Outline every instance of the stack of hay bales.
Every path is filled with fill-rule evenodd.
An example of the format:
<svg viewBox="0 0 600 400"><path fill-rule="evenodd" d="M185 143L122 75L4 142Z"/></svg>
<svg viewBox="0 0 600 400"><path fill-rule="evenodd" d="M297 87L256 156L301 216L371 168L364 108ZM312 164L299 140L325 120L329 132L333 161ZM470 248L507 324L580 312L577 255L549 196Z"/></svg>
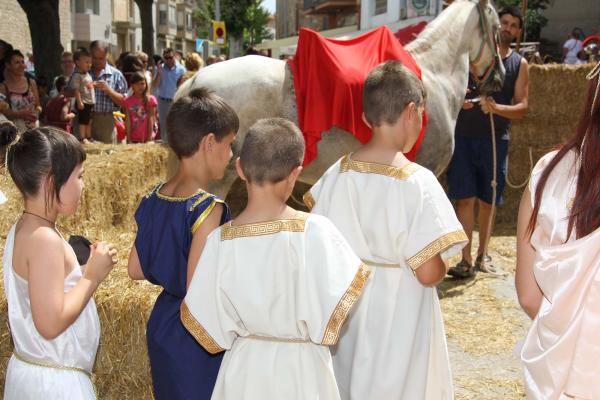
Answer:
<svg viewBox="0 0 600 400"><path fill-rule="evenodd" d="M529 67L529 111L523 120L514 122L510 131L509 164L508 172L510 180L513 184L520 184L527 181L532 167L529 158L529 152L531 148L534 165L541 156L562 143L574 133L580 116L587 91L587 81L585 76L591 69L591 65L571 66L557 64L533 65ZM503 206L499 208L497 222L514 225L517 218L519 204L524 188L514 189L507 185L504 195L505 202Z"/></svg>
<svg viewBox="0 0 600 400"><path fill-rule="evenodd" d="M136 227L133 214L141 198L159 181L165 179L168 151L164 146L148 144L146 145L124 146L93 145L86 147L88 158L84 165L84 179L85 187L80 208L75 216L58 221L59 228L66 237L72 234L84 235L92 241L106 240L115 243L118 249L119 262L106 280L94 295L101 322L101 342L94 370L99 393L101 399L152 399L150 371L147 356L145 337L146 322L153 304L160 290L147 282L134 282L129 279L126 268L128 254L135 237ZM0 188L10 200L1 206L0 221L0 255L3 251L6 235L10 227L20 217L23 207L20 195L6 172L0 173ZM2 286L0 294L0 393L3 392L5 371L12 349L7 320L7 304Z"/></svg>

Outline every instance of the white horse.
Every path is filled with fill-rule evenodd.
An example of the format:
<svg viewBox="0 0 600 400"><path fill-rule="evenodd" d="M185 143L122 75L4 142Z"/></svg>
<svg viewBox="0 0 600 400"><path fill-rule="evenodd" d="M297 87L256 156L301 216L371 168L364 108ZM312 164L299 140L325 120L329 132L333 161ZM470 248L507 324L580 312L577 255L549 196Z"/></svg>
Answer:
<svg viewBox="0 0 600 400"><path fill-rule="evenodd" d="M496 38L499 22L498 15L488 0L457 0L428 25L424 31L406 47L422 70L422 77L428 96L426 107L429 119L424 139L417 157L417 162L439 175L450 161L454 146L454 131L456 120L464 99L469 70L481 79L482 92L500 90L504 76L504 70L498 56ZM292 73L284 61L258 56L246 56L215 64L201 70L178 90L175 99L187 94L193 88L206 87L214 91L226 100L239 115L240 127L237 138L241 147L248 128L258 119L272 117L284 117L297 123L296 103ZM302 173L300 181L313 185L327 168L343 155L356 149L361 144L353 135L335 127L324 133L318 145L318 156ZM234 168L229 168L224 179L211 189L216 194L225 197L237 176Z"/></svg>

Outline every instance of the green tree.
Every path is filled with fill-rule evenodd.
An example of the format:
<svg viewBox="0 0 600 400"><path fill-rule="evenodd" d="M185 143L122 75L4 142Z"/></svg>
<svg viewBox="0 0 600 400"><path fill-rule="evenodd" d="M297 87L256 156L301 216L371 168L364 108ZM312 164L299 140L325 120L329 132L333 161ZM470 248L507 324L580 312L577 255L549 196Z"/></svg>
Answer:
<svg viewBox="0 0 600 400"><path fill-rule="evenodd" d="M244 41L247 46L250 46L261 43L264 39L273 39L273 34L268 30L266 26L271 16L268 10L262 6L263 0L254 0L251 5L247 10L248 25L245 32Z"/></svg>
<svg viewBox="0 0 600 400"><path fill-rule="evenodd" d="M269 33L264 26L267 22L270 15L266 9L261 6L262 0L220 0L221 18L225 23L227 32L229 54L231 58L241 54L241 48L244 41L248 44L253 44L258 43L264 39L270 37ZM211 22L214 18L214 0L198 0L198 7L195 14L195 18L198 28L198 37L209 37L211 30Z"/></svg>
<svg viewBox="0 0 600 400"><path fill-rule="evenodd" d="M549 6L550 0L529 0L527 4L527 9L524 16L524 22L525 28L523 41L539 41L542 28L547 24L548 20L540 13ZM497 0L496 3L498 10L506 6L514 6L521 7L522 0Z"/></svg>

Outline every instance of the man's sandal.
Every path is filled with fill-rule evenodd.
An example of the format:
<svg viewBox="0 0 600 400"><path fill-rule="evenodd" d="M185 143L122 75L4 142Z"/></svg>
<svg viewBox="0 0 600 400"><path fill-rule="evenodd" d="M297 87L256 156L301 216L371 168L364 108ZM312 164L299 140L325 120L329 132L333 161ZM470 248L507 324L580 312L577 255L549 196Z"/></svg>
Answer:
<svg viewBox="0 0 600 400"><path fill-rule="evenodd" d="M504 276L507 274L503 270L491 264L492 258L488 255L482 256L484 255L478 255L474 264L475 269L482 272L497 276Z"/></svg>
<svg viewBox="0 0 600 400"><path fill-rule="evenodd" d="M459 262L459 263L452 267L448 270L448 274L456 278L463 279L474 277L475 273L475 268L464 259Z"/></svg>

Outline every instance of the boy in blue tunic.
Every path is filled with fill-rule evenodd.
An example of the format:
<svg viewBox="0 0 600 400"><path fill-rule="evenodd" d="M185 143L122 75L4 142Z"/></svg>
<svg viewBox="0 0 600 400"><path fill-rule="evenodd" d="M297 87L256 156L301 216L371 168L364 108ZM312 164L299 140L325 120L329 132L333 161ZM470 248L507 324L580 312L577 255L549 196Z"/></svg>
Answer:
<svg viewBox="0 0 600 400"><path fill-rule="evenodd" d="M147 327L147 343L152 373L154 396L156 400L192 400L210 399L221 361L221 355L211 355L203 349L180 323L180 306L209 233L230 219L229 209L223 201L204 190L212 180L221 179L232 156L231 146L239 126L239 120L234 110L219 97L205 89L196 89L174 103L167 118L169 145L179 159L178 171L168 182L159 184L143 198L135 214L138 231L129 259L128 271L131 278L137 280L145 279L164 288L155 303Z"/></svg>

